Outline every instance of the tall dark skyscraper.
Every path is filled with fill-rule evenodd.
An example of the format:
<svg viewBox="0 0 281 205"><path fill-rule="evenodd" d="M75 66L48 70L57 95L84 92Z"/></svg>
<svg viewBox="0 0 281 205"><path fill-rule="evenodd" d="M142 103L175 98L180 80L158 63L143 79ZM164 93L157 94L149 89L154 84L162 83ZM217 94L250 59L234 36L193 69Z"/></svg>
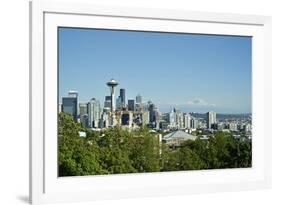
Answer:
<svg viewBox="0 0 281 205"><path fill-rule="evenodd" d="M125 94L125 89L120 89L120 91L121 103L123 108L126 107L126 103Z"/></svg>
<svg viewBox="0 0 281 205"><path fill-rule="evenodd" d="M67 113L72 115L75 120L77 119L77 101L78 101L76 97L63 97L62 100L62 112Z"/></svg>
<svg viewBox="0 0 281 205"><path fill-rule="evenodd" d="M152 123L156 122L156 108L155 104L153 104L150 100L148 103L148 107L149 115L150 123Z"/></svg>

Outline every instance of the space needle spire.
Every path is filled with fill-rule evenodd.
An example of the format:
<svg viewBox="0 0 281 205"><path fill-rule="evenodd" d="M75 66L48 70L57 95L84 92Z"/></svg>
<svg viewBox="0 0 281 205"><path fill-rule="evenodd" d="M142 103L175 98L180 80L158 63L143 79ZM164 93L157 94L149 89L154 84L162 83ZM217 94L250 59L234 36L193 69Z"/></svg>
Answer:
<svg viewBox="0 0 281 205"><path fill-rule="evenodd" d="M110 88L111 100L111 124L113 127L114 123L114 119L115 105L115 89L118 84L114 79L112 79L106 83L109 88Z"/></svg>

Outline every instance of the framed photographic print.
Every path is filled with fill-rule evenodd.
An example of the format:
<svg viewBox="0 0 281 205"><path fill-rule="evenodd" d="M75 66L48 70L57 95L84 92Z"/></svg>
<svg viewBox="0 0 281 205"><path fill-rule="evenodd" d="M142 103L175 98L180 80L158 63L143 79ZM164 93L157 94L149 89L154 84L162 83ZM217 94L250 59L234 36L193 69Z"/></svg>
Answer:
<svg viewBox="0 0 281 205"><path fill-rule="evenodd" d="M94 5L40 2L30 2L30 187L30 200L32 204L153 196L244 190L271 187L271 106L270 17L249 15L225 14L152 9L107 7Z"/></svg>

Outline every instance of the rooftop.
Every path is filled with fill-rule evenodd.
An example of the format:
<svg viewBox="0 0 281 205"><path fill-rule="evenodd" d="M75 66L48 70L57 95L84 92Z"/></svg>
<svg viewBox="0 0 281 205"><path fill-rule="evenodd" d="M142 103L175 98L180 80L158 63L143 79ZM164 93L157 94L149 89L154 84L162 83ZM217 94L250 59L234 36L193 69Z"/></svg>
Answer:
<svg viewBox="0 0 281 205"><path fill-rule="evenodd" d="M195 136L180 130L178 130L173 132L172 132L168 134L163 137L163 140L168 141L166 142L173 140L194 140L198 137L196 136Z"/></svg>

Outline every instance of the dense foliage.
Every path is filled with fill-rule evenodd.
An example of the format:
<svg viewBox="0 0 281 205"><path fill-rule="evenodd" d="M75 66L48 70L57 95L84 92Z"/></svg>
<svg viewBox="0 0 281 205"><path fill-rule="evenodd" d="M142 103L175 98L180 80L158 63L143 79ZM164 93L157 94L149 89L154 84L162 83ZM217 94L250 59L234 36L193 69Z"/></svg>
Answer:
<svg viewBox="0 0 281 205"><path fill-rule="evenodd" d="M151 133L148 128L143 128L134 131L124 130L120 128L113 128L102 131L94 131L81 127L79 123L76 123L70 115L59 113L59 134L58 138L59 160L59 176L71 176L94 175L108 174L149 172L170 171L226 168L251 167L251 141L247 140L235 139L229 134L219 132L209 139L205 140L198 139L194 141L187 141L183 143L178 148L174 149L160 142L155 133ZM79 137L79 131L86 131L86 137Z"/></svg>

